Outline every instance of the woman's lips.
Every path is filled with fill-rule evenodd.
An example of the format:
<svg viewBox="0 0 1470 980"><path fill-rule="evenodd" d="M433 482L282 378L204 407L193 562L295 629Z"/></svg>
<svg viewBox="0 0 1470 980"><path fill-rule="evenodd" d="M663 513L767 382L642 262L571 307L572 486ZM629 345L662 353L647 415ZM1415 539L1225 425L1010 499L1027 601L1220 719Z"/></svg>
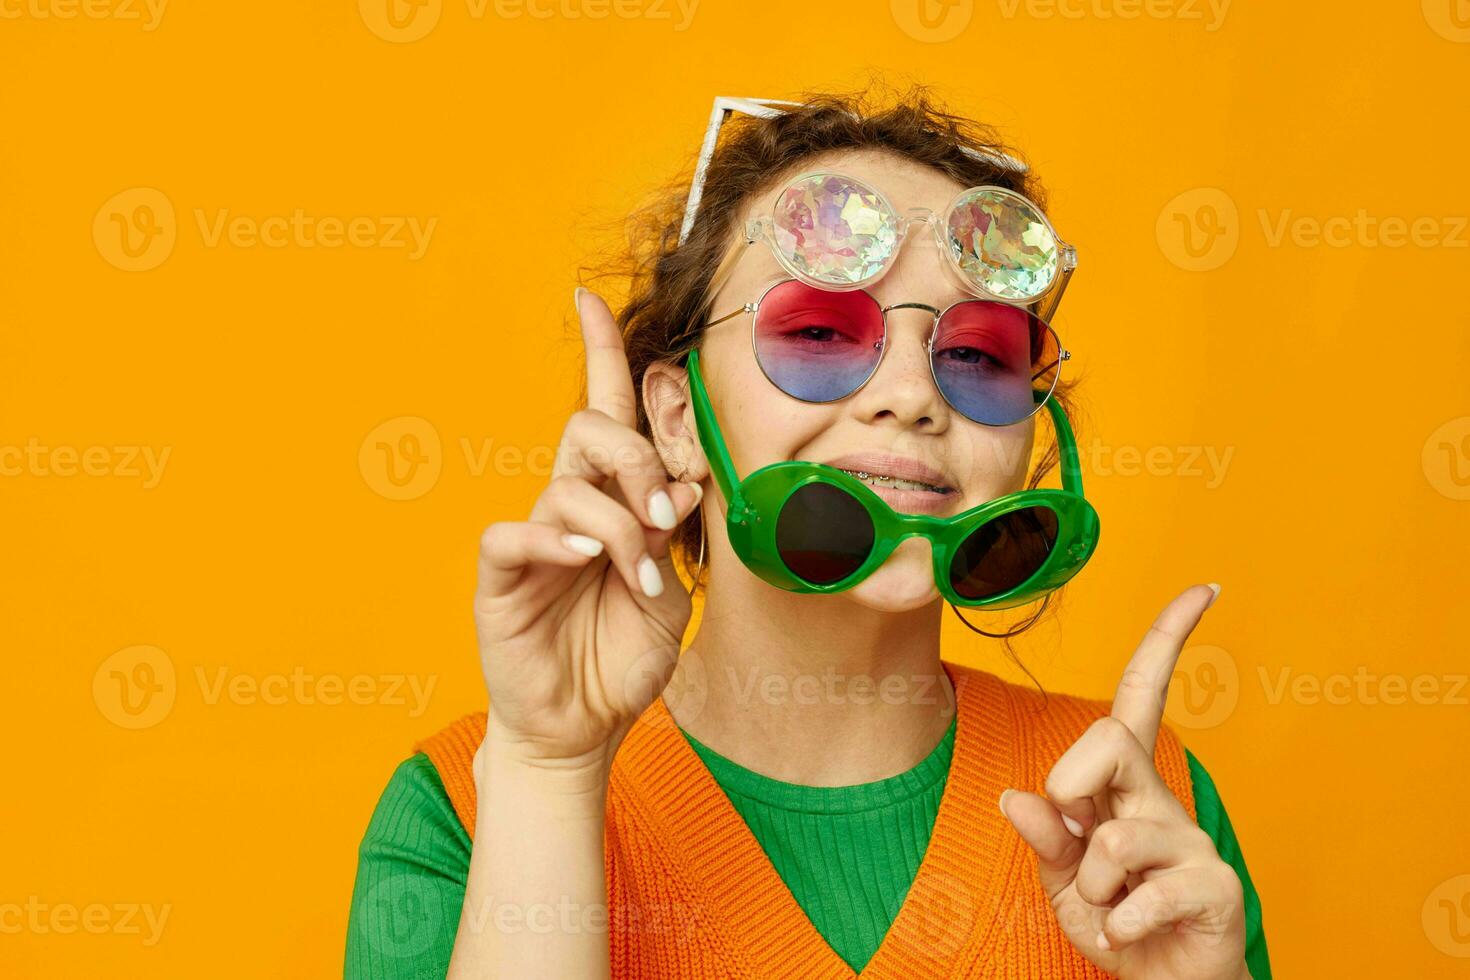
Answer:
<svg viewBox="0 0 1470 980"><path fill-rule="evenodd" d="M844 469L920 482L948 489L953 489L953 483L946 475L914 458L884 453L864 452L848 454L824 461L826 465Z"/></svg>
<svg viewBox="0 0 1470 980"><path fill-rule="evenodd" d="M958 495L944 474L914 458L878 453L860 453L847 455L826 461L827 465L847 471L866 484L895 510L908 513L943 514L951 508ZM894 480L929 485L924 487L883 485Z"/></svg>
<svg viewBox="0 0 1470 980"><path fill-rule="evenodd" d="M956 495L952 490L944 493L924 490L910 490L879 486L867 485L894 510L903 513L943 515L949 512Z"/></svg>

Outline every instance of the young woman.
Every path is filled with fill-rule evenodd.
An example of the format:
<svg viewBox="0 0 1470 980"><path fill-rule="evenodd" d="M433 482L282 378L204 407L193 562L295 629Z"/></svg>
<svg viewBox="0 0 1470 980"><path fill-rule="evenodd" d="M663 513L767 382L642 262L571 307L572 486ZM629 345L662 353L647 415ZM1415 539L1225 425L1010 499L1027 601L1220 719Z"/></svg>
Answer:
<svg viewBox="0 0 1470 980"><path fill-rule="evenodd" d="M617 313L589 290L576 291L587 369L587 400L566 426L554 476L524 522L496 522L483 534L475 612L490 707L423 741L394 774L363 839L345 962L347 977L1083 978L1238 980L1270 977L1258 900L1212 781L1161 718L1172 667L1219 586L1192 585L1165 606L1126 666L1111 703L1042 692L940 658L943 606L975 616L1044 599L1084 565L1097 541L1097 516L1083 498L1061 370L1068 356L1050 321L1076 257L1045 216L1041 186L987 129L943 112L921 90L880 111L859 98L819 95L800 104L718 103L696 179L653 208L630 255L631 292ZM699 630L681 654L692 601L675 573L674 554L706 594ZM1039 418L1054 440L1031 468ZM1036 488L1060 461L1063 489Z"/></svg>

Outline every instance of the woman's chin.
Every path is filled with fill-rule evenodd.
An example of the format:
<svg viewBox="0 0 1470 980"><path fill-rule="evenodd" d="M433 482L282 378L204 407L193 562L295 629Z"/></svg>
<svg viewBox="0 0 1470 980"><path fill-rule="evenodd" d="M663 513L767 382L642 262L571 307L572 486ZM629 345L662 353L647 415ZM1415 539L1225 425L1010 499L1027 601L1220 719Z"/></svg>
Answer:
<svg viewBox="0 0 1470 980"><path fill-rule="evenodd" d="M866 607L885 612L902 612L924 607L940 597L934 582L931 558L923 543L911 537L875 572L862 582L845 592L847 596Z"/></svg>

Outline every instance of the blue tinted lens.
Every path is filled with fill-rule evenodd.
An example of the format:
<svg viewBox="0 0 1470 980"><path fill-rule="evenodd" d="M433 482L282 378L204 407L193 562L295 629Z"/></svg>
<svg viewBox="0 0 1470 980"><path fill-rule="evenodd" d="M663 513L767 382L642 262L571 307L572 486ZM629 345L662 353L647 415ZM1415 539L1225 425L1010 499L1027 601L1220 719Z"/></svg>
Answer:
<svg viewBox="0 0 1470 980"><path fill-rule="evenodd" d="M861 386L874 371L881 356L884 325L881 308L871 296L862 290L837 292L819 289L794 279L773 287L761 298L754 327L756 356L763 371L778 388L799 400L824 403L845 397Z"/></svg>
<svg viewBox="0 0 1470 980"><path fill-rule="evenodd" d="M1058 376L1060 343L1053 329L1025 309L993 301L975 300L962 302L950 308L941 319L936 332L931 356L936 383L949 404L968 419L987 425L1009 425L1029 417L1039 406L1032 392L1051 392Z"/></svg>

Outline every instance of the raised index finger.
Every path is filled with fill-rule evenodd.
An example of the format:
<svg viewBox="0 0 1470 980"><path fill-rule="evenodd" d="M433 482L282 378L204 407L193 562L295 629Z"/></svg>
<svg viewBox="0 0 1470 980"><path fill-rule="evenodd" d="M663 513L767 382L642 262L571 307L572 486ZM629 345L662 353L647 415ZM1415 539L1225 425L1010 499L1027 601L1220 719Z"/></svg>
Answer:
<svg viewBox="0 0 1470 980"><path fill-rule="evenodd" d="M587 362L588 407L600 411L631 428L636 425L636 406L633 383L620 332L610 309L602 297L579 286L575 294Z"/></svg>
<svg viewBox="0 0 1470 980"><path fill-rule="evenodd" d="M1172 675L1185 642L1216 595L1218 587L1192 586L1174 599L1158 616L1134 654L1120 679L1112 704L1111 715L1125 724L1139 740L1152 758Z"/></svg>

